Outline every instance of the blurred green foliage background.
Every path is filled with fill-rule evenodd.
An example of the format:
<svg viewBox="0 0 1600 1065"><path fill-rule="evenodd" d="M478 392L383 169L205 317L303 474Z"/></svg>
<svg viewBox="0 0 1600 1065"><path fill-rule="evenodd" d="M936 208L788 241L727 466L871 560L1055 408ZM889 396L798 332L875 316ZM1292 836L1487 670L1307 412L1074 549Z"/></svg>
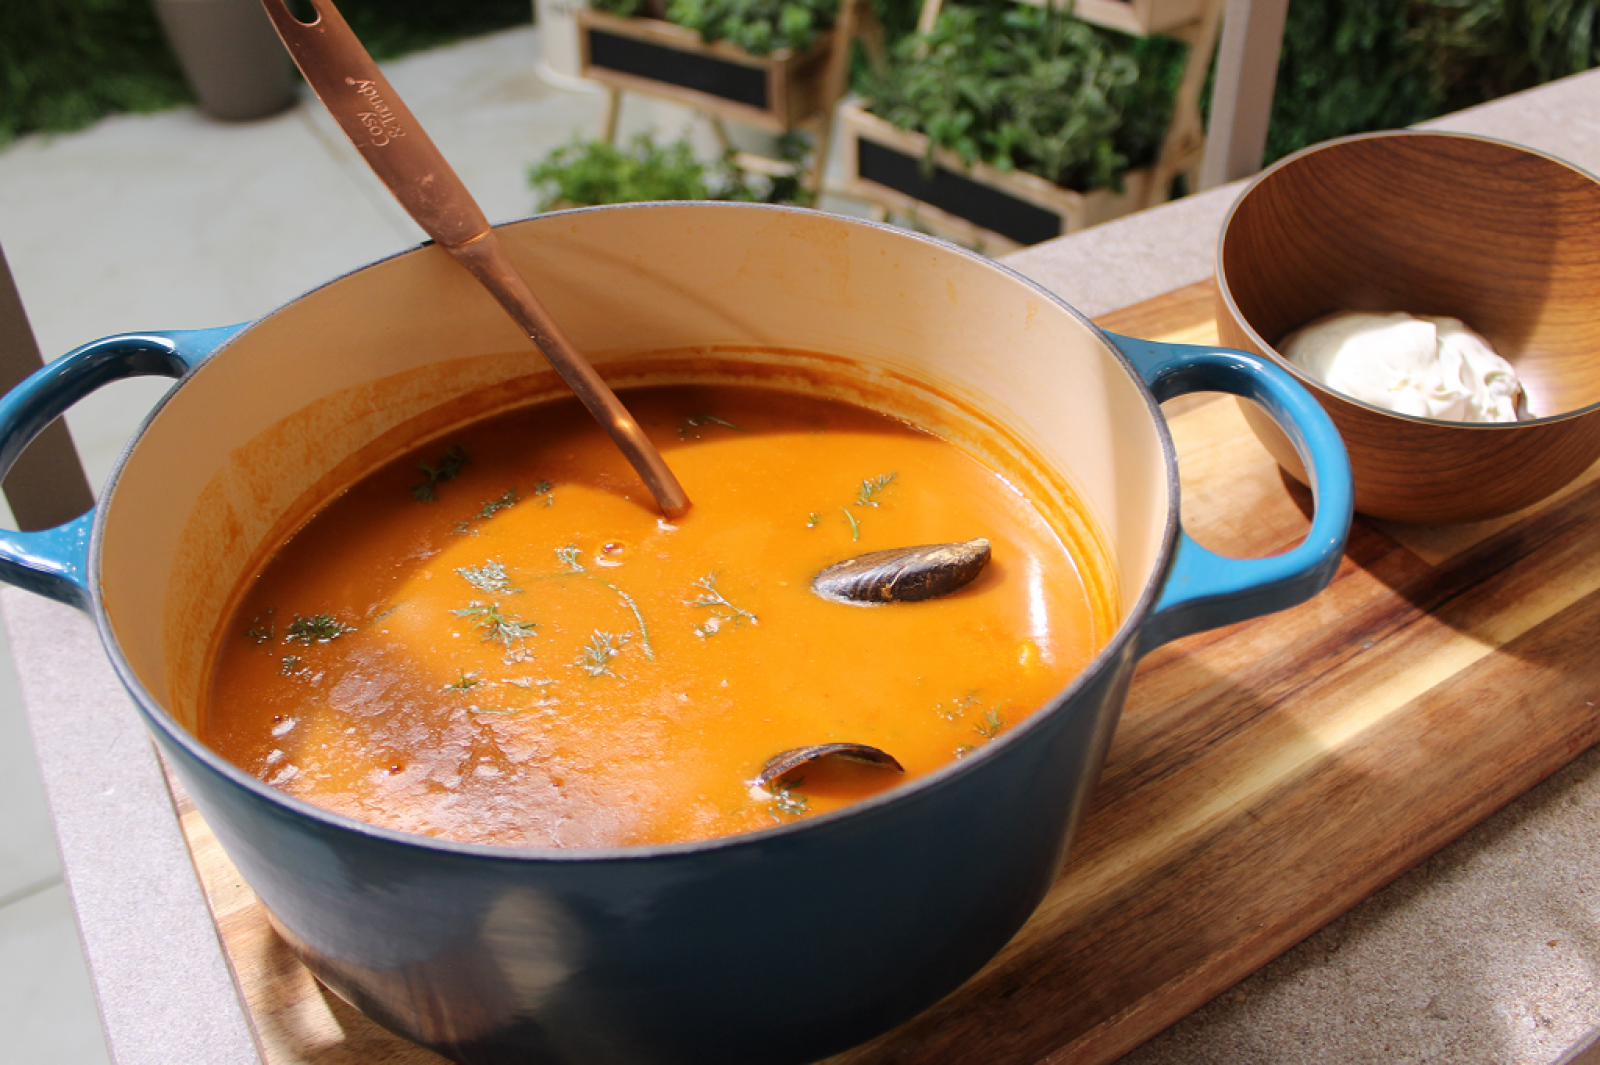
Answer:
<svg viewBox="0 0 1600 1065"><path fill-rule="evenodd" d="M1267 150L1268 162L1310 143L1350 133L1403 126L1600 65L1600 0L1290 0ZM155 110L192 100L147 0L5 0L0 3L0 145L29 132L61 132L81 128L107 113ZM531 19L530 0L340 0L340 8L373 53L381 59L519 24ZM909 29L917 11L913 0L873 0L891 31Z"/></svg>

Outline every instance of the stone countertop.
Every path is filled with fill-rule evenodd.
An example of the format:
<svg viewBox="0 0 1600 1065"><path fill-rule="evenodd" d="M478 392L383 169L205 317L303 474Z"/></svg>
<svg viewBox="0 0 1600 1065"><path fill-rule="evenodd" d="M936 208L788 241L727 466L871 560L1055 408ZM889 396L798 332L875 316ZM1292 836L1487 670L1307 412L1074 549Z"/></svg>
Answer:
<svg viewBox="0 0 1600 1065"><path fill-rule="evenodd" d="M1600 890L1591 871L1600 869L1600 748L1587 754L1362 904L1125 1058L1128 1065L1448 1061L1544 1064L1566 1061L1600 1023ZM103 654L92 621L72 609L8 588L0 600L111 1055L121 1065L177 1062L254 1065L260 1060L185 847L151 742ZM1014 254L1006 262L1093 317L1211 276L1220 224L1242 186L1237 183ZM1600 174L1600 70L1428 123L1428 127L1490 136L1533 147Z"/></svg>

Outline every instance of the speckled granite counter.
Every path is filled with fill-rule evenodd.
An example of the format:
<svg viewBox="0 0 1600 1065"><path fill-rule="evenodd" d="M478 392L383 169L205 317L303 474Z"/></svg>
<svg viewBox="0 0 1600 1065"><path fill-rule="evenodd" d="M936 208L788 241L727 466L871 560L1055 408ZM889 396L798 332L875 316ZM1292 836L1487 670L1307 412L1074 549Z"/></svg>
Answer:
<svg viewBox="0 0 1600 1065"><path fill-rule="evenodd" d="M1600 1019L1600 804L1600 751L1592 751L1369 900L1126 1058L1131 1063L1513 1062L1546 1064L1563 1060ZM150 1062L254 1063L260 1060L200 892L151 745L101 651L91 621L70 609L9 589L0 598L112 1055L123 1065ZM1019 253L1008 261L1092 316L1210 276L1219 224L1240 188L1234 185ZM1593 72L1438 121L1433 127L1493 136L1531 146L1600 174L1600 72Z"/></svg>

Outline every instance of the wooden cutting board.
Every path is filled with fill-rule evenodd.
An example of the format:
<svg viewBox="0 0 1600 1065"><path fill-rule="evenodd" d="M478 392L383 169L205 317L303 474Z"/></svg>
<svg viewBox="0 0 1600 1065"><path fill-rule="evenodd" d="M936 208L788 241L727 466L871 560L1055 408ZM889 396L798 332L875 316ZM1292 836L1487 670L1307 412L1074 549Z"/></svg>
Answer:
<svg viewBox="0 0 1600 1065"><path fill-rule="evenodd" d="M1182 640L1153 652L1141 666L1070 865L1035 916L999 956L960 990L893 1033L831 1060L833 1065L1102 1063L1112 1061L1290 947L1600 740L1600 718L1593 701L1600 670L1592 639L1600 623L1600 467L1550 501L1511 517L1477 525L1430 530L1357 519L1342 566L1330 588L1300 608ZM267 1064L387 1063L418 1065L444 1060L379 1029L319 986L287 951L194 808L174 785L181 821ZM1185 527L1209 548L1240 556L1280 552L1304 535L1309 494L1287 482L1249 432L1233 400L1205 395L1176 401L1165 409L1180 453ZM1104 317L1106 329L1153 339L1214 344L1210 281Z"/></svg>

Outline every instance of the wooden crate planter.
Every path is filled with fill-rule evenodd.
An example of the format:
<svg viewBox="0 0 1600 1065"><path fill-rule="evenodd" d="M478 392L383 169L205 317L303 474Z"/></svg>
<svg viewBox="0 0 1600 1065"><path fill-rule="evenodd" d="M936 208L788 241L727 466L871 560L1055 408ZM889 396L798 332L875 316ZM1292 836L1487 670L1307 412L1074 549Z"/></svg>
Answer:
<svg viewBox="0 0 1600 1065"><path fill-rule="evenodd" d="M936 233L992 254L1001 254L1132 213L1144 206L1152 171L1143 168L1125 174L1123 191L1099 189L1084 193L1072 191L1032 174L1002 171L981 163L969 167L950 151L935 148L932 174L924 166L929 141L923 135L899 129L853 102L845 102L839 109L842 154L847 177L840 192L906 215Z"/></svg>
<svg viewBox="0 0 1600 1065"><path fill-rule="evenodd" d="M1071 10L1075 18L1138 36L1170 32L1200 21L1207 12L1208 0L1076 0ZM1028 0L1043 4L1046 0Z"/></svg>
<svg viewBox="0 0 1600 1065"><path fill-rule="evenodd" d="M758 57L726 42L706 43L698 33L665 21L641 17L623 18L584 8L578 14L581 76L618 90L674 100L689 107L776 132L788 131L824 113L828 102L825 81L834 33L824 34L805 52L780 51Z"/></svg>
<svg viewBox="0 0 1600 1065"><path fill-rule="evenodd" d="M1206 23L1219 17L1225 0L1072 0L1069 11L1075 19L1136 36L1160 33L1178 37L1193 45L1199 39L1194 36ZM945 0L923 0L917 30L924 33L931 31ZM1063 0L1023 0L1041 7L1066 7ZM1208 59L1198 65L1208 67Z"/></svg>

